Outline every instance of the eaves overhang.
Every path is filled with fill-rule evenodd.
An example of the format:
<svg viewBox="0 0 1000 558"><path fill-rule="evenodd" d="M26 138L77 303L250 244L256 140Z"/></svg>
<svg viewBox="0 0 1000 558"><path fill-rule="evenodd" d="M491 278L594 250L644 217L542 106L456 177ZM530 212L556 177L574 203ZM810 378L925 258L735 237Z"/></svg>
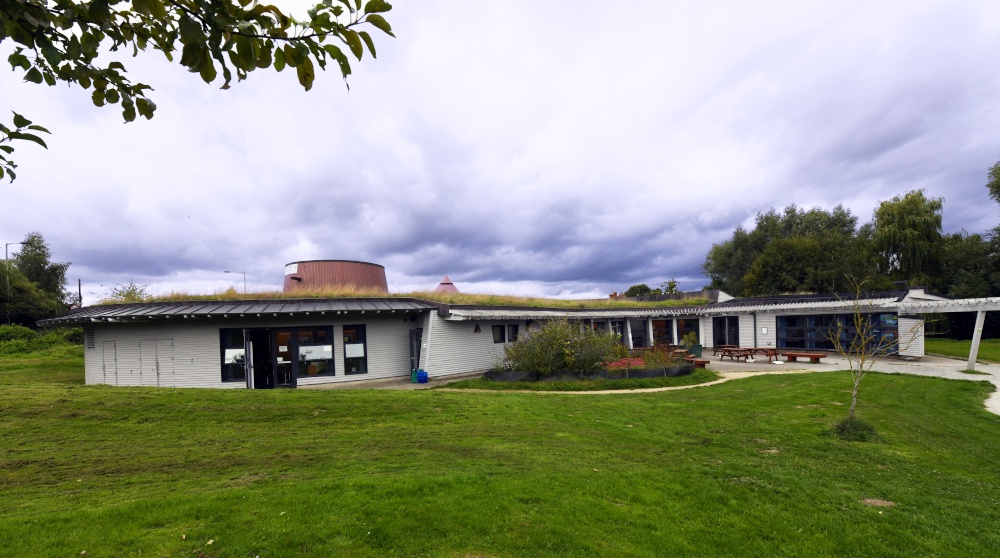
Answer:
<svg viewBox="0 0 1000 558"><path fill-rule="evenodd" d="M298 317L337 314L382 314L424 312L439 308L437 303L417 299L401 298L361 298L357 299L304 299L164 302L140 303L90 306L78 309L60 317L39 321L40 326L78 326L96 323L132 323L159 320L190 320L238 317Z"/></svg>

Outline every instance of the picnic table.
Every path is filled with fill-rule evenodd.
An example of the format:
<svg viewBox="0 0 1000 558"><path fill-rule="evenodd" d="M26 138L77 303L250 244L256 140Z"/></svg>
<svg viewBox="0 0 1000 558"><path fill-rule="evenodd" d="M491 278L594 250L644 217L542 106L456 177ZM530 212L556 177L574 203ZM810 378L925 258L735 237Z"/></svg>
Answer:
<svg viewBox="0 0 1000 558"><path fill-rule="evenodd" d="M728 357L735 361L738 358L742 358L744 362L756 355L767 356L770 364L778 355L777 349L768 347L756 348L742 348L729 346L729 347L719 347L720 361L724 358Z"/></svg>

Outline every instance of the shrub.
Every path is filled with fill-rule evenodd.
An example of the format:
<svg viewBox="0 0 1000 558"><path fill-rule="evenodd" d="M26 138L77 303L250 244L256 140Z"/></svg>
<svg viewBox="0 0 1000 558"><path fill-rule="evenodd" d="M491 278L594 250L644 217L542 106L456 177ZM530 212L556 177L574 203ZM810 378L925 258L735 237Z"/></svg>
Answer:
<svg viewBox="0 0 1000 558"><path fill-rule="evenodd" d="M15 340L33 340L36 336L36 332L30 328L19 325L0 325L0 342Z"/></svg>
<svg viewBox="0 0 1000 558"><path fill-rule="evenodd" d="M529 331L507 347L505 361L497 364L495 368L525 372L536 372L543 376L562 371L571 371L586 374L602 368L605 363L627 355L627 350L621 344L618 335L595 331L589 327L572 324L567 321L549 321L538 329Z"/></svg>
<svg viewBox="0 0 1000 558"><path fill-rule="evenodd" d="M878 440L877 433L874 426L861 419L854 416L849 416L836 424L833 428L834 434L840 439L848 441L871 442Z"/></svg>
<svg viewBox="0 0 1000 558"><path fill-rule="evenodd" d="M5 341L0 341L0 354L22 354L31 352L36 349L35 344L32 340L20 339L12 339Z"/></svg>

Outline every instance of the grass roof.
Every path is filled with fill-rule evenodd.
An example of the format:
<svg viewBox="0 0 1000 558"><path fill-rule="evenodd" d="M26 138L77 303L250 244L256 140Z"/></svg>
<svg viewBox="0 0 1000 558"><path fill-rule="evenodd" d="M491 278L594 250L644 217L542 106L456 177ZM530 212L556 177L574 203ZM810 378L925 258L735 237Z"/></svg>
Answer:
<svg viewBox="0 0 1000 558"><path fill-rule="evenodd" d="M388 293L342 286L315 290L300 290L290 293L278 291L261 291L241 293L233 289L205 294L196 294L180 292L150 296L135 300L126 300L111 298L101 300L97 304L114 304L140 302L228 301L248 300L368 298L415 298L435 302L455 305L496 306L573 309L578 308L643 308L700 305L710 302L704 297L687 297L675 300L644 302L621 299L566 299L487 294L459 293L445 293L429 291L421 291L406 293Z"/></svg>

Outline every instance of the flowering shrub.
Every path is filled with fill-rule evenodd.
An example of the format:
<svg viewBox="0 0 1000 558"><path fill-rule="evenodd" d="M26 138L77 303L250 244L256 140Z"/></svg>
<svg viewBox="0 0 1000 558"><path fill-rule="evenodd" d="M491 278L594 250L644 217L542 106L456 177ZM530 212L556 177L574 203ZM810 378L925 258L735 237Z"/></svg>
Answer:
<svg viewBox="0 0 1000 558"><path fill-rule="evenodd" d="M494 370L534 372L543 375L567 371L587 374L599 369L609 360L627 356L627 349L622 345L619 335L595 331L592 328L565 321L552 321L544 323L539 329L529 331L506 348L505 358L494 366Z"/></svg>
<svg viewBox="0 0 1000 558"><path fill-rule="evenodd" d="M641 358L632 358L626 357L607 363L605 366L607 370L621 370L633 368L643 368L646 364L645 360Z"/></svg>

